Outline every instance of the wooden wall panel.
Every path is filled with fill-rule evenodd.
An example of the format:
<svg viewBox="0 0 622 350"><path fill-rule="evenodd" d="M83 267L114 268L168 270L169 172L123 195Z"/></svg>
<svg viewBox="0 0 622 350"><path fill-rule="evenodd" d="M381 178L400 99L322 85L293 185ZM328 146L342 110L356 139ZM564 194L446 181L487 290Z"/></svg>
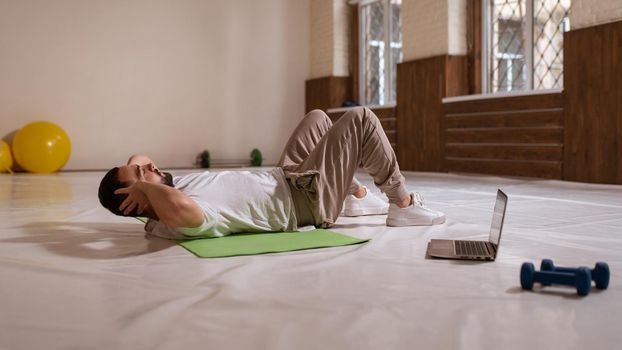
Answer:
<svg viewBox="0 0 622 350"><path fill-rule="evenodd" d="M478 94L482 93L481 64L482 45L481 41L482 37L482 17L481 19L482 10L481 6L482 2L481 0L467 0L467 53L468 94Z"/></svg>
<svg viewBox="0 0 622 350"><path fill-rule="evenodd" d="M459 114L450 114L446 115L445 122L446 127L451 128L484 127L517 127L558 126L562 125L563 117L563 112L559 109L549 109L547 110L511 111L505 112L501 111L493 112L467 113Z"/></svg>
<svg viewBox="0 0 622 350"><path fill-rule="evenodd" d="M441 130L440 125L442 110L440 102L443 96L443 82L445 75L445 56L402 63L397 65L397 100L398 132L400 136L398 143L398 159L401 170L440 171L442 163L441 146Z"/></svg>
<svg viewBox="0 0 622 350"><path fill-rule="evenodd" d="M559 179L562 171L562 164L558 161L535 161L531 160L527 161L483 159L457 158L447 158L446 163L447 167L452 171L472 173L478 173L513 176L538 177L542 178Z"/></svg>
<svg viewBox="0 0 622 350"><path fill-rule="evenodd" d="M622 184L622 21L566 32L564 38L565 132L564 167L564 180Z"/></svg>
<svg viewBox="0 0 622 350"><path fill-rule="evenodd" d="M498 144L474 143L454 144L448 143L445 150L446 158L464 158L487 159L512 160L523 161L560 161L563 156L563 146L560 144Z"/></svg>
<svg viewBox="0 0 622 350"><path fill-rule="evenodd" d="M462 101L459 103L450 103L445 105L445 112L448 114L456 114L489 112L508 111L512 112L519 111L526 109L532 111L540 109L547 110L561 109L563 102L563 96L559 93L551 93L549 94L540 94L525 96L517 96L497 98L472 100L468 101Z"/></svg>
<svg viewBox="0 0 622 350"><path fill-rule="evenodd" d="M348 49L349 67L349 74L351 78L351 89L350 96L353 101L360 101L359 92L359 27L358 4L349 4L349 14L351 22L349 37L350 41Z"/></svg>
<svg viewBox="0 0 622 350"><path fill-rule="evenodd" d="M467 57L465 56L446 56L445 67L445 76L443 82L443 86L442 97L460 96L468 94Z"/></svg>
<svg viewBox="0 0 622 350"><path fill-rule="evenodd" d="M397 64L397 107L398 159L402 170L430 171L441 171L443 167L443 156L444 130L441 125L443 113L442 98L449 96L466 94L467 89L466 74L466 56L452 56L444 55Z"/></svg>
<svg viewBox="0 0 622 350"><path fill-rule="evenodd" d="M320 109L325 110L331 108L341 107L342 103L346 100L351 99L351 81L350 77L342 77L331 76L308 80L307 79L305 86L305 102L306 112L316 109Z"/></svg>
<svg viewBox="0 0 622 350"><path fill-rule="evenodd" d="M482 173L504 175L539 177L561 179L563 164L563 141L564 135L563 122L564 116L562 106L563 98L561 93L545 94L449 102L444 103L445 116L443 123L445 131L444 169L448 171Z"/></svg>
<svg viewBox="0 0 622 350"><path fill-rule="evenodd" d="M482 128L446 128L446 143L496 143L500 144L509 143L519 143L554 144L562 144L563 140L563 129L560 127L545 127L529 128L486 127Z"/></svg>

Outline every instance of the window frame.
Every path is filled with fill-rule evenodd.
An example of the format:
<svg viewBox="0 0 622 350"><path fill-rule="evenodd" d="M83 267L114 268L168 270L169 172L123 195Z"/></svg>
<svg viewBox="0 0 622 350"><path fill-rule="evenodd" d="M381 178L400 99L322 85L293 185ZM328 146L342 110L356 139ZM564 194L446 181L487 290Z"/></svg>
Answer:
<svg viewBox="0 0 622 350"><path fill-rule="evenodd" d="M488 94L507 93L507 91L501 91L493 92L490 85L489 76L491 73L491 43L492 35L491 0L481 0L479 4L481 8L481 58L481 74L480 78L482 94ZM525 0L525 8L526 14L525 19L524 34L526 39L525 44L525 69L530 74L526 74L526 88L522 90L513 90L510 92L522 92L546 90L554 91L563 89L563 79L561 87L548 88L542 89L534 89L534 43L534 0Z"/></svg>
<svg viewBox="0 0 622 350"><path fill-rule="evenodd" d="M366 83L367 85L365 64L366 60L365 53L365 49L366 43L364 39L364 31L366 18L363 15L363 7L374 3L381 2L384 10L384 19L383 23L385 36L384 41L385 48L384 53L384 77L383 82L385 87L381 93L385 98L377 106L388 106L395 105L396 101L390 101L393 90L397 88L391 85L391 75L398 73L393 71L391 64L393 56L391 48L391 31L392 25L391 4L391 0L359 0L357 3L358 29L357 27L358 47L358 78L359 82L358 87L359 101L361 105L372 105L366 98Z"/></svg>

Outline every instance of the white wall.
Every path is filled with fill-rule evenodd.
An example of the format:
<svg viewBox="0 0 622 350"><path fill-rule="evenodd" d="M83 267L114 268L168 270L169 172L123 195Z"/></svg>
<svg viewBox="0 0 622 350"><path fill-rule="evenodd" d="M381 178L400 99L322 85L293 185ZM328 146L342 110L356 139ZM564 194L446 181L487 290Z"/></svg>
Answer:
<svg viewBox="0 0 622 350"><path fill-rule="evenodd" d="M304 84L309 68L309 0L54 0L0 0L0 138L31 121L45 119L61 125L71 137L74 152L65 169L102 169L124 162L131 153L143 152L153 156L164 168L190 166L196 154L207 147L214 158L247 158L252 148L259 147L268 163L276 163L288 135L304 114Z"/></svg>
<svg viewBox="0 0 622 350"><path fill-rule="evenodd" d="M622 20L622 0L572 0L572 4L569 15L570 19L570 26L571 30L592 26L600 24Z"/></svg>
<svg viewBox="0 0 622 350"><path fill-rule="evenodd" d="M310 66L309 79L329 76L333 74L334 48L334 43L333 0L310 0Z"/></svg>
<svg viewBox="0 0 622 350"><path fill-rule="evenodd" d="M333 9L334 21L333 19L334 33L334 52L333 75L338 76L349 76L349 57L350 31L352 30L352 26L350 18L350 5L348 5L347 0L335 0Z"/></svg>
<svg viewBox="0 0 622 350"><path fill-rule="evenodd" d="M466 0L402 0L403 61L407 61L446 54L455 55L466 55L467 51L466 34ZM348 76L349 32L350 25L349 21L347 0L311 0L311 38L310 71L309 78L318 78L332 75L337 76Z"/></svg>
<svg viewBox="0 0 622 350"><path fill-rule="evenodd" d="M467 45L467 5L466 0L448 0L448 55L466 55L468 50Z"/></svg>
<svg viewBox="0 0 622 350"><path fill-rule="evenodd" d="M347 0L311 0L310 26L311 30L310 35L310 64L309 79L331 76L349 76L349 35L350 25L349 10Z"/></svg>
<svg viewBox="0 0 622 350"><path fill-rule="evenodd" d="M403 62L446 54L455 55L463 55L467 54L466 35L466 0L402 0Z"/></svg>

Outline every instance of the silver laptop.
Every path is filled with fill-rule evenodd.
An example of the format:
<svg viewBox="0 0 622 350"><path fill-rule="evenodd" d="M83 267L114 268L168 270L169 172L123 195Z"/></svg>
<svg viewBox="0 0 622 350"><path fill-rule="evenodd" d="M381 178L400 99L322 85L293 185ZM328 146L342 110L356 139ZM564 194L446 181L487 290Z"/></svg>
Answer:
<svg viewBox="0 0 622 350"><path fill-rule="evenodd" d="M498 252L508 199L507 195L503 191L498 190L492 218L492 222L488 241L458 240L451 240L433 239L428 243L427 254L432 257L452 259L475 260L495 260Z"/></svg>

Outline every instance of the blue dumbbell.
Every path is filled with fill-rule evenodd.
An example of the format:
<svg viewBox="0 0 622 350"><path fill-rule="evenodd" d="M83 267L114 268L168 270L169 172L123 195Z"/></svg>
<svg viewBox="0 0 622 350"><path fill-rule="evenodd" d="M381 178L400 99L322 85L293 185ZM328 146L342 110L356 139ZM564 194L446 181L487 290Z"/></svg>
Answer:
<svg viewBox="0 0 622 350"><path fill-rule="evenodd" d="M575 273L550 271L535 271L534 264L525 262L522 266L520 275L521 287L527 290L531 290L535 281L544 285L557 284L562 285L575 286L579 295L584 296L589 294L591 287L591 273L589 269L585 267L579 267Z"/></svg>
<svg viewBox="0 0 622 350"><path fill-rule="evenodd" d="M592 279L595 283L596 288L601 289L607 289L609 284L610 276L610 272L608 264L604 262L597 262L594 269L590 269ZM554 266L552 259L543 259L540 267L541 271L549 271L564 272L575 273L578 268L558 267Z"/></svg>

